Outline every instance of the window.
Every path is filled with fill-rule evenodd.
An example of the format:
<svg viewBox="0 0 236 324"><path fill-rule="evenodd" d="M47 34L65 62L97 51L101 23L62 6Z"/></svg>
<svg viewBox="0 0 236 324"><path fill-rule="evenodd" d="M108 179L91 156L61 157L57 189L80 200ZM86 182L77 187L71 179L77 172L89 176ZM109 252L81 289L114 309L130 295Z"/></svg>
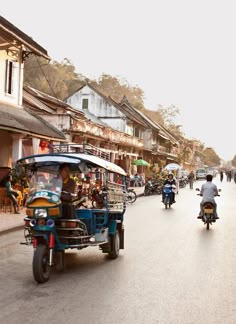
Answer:
<svg viewBox="0 0 236 324"><path fill-rule="evenodd" d="M14 65L12 61L6 60L6 69L5 90L7 94L13 94L13 71Z"/></svg>
<svg viewBox="0 0 236 324"><path fill-rule="evenodd" d="M82 109L88 109L88 99L84 99L86 98L82 99Z"/></svg>
<svg viewBox="0 0 236 324"><path fill-rule="evenodd" d="M139 138L140 136L140 131L138 127L135 127L134 130L134 136Z"/></svg>

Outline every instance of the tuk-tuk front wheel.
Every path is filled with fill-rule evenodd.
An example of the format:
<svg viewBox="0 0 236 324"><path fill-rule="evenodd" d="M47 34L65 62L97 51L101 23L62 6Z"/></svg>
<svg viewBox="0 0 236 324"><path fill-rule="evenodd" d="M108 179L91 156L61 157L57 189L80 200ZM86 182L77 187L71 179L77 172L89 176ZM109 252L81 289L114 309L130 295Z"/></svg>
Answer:
<svg viewBox="0 0 236 324"><path fill-rule="evenodd" d="M49 280L50 275L49 256L49 251L46 245L40 244L36 247L33 258L33 271L34 279L39 283L43 283Z"/></svg>
<svg viewBox="0 0 236 324"><path fill-rule="evenodd" d="M120 244L120 238L119 233L117 230L115 234L116 235L110 236L110 252L108 253L108 257L111 259L115 259L119 256Z"/></svg>

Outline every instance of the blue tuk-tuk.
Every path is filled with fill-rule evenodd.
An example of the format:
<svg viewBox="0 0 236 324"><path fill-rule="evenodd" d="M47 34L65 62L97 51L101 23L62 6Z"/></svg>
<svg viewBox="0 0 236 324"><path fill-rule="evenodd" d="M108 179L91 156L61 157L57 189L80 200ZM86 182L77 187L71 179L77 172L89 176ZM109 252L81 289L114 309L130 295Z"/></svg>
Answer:
<svg viewBox="0 0 236 324"><path fill-rule="evenodd" d="M126 206L125 181L126 172L117 165L93 155L85 154L64 154L46 154L30 156L17 161L17 167L19 171L23 168L28 174L30 178L30 185L29 192L26 204L25 231L25 237L26 241L22 244L33 245L34 249L33 264L33 273L35 280L39 283L45 282L49 279L50 275L51 266L55 265L59 268L64 268L64 252L68 249L82 249L91 246L98 246L103 253L107 253L109 258L114 259L118 257L120 249L124 249L124 227L123 223ZM70 166L72 175L99 168L102 172L102 194L103 204L98 206L88 203L84 204L84 198L78 197L74 194L70 206L71 213L69 216L64 214L64 208L61 200L62 188L62 180L58 174L60 166L65 163ZM124 181L115 182L117 176Z"/></svg>

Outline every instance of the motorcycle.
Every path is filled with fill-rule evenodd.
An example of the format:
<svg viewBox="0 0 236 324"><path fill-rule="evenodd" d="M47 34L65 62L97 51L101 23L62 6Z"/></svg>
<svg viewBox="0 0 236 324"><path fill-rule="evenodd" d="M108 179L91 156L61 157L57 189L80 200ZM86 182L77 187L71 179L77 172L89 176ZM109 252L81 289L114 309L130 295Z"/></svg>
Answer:
<svg viewBox="0 0 236 324"><path fill-rule="evenodd" d="M127 189L125 193L126 195L126 202L129 203L134 203L136 201L137 197L137 195L135 191L133 190L135 189L130 188L132 189Z"/></svg>
<svg viewBox="0 0 236 324"><path fill-rule="evenodd" d="M165 206L165 209L169 208L167 207L171 208L171 206L173 203L173 191L176 187L173 185L167 184L165 185L164 185L163 189L164 197L163 202Z"/></svg>
<svg viewBox="0 0 236 324"><path fill-rule="evenodd" d="M100 190L99 188L93 188L92 191L91 197L92 207L100 209L105 208L106 204L106 200L107 192L104 187Z"/></svg>
<svg viewBox="0 0 236 324"><path fill-rule="evenodd" d="M179 179L179 187L182 188L186 187L187 183L188 183L188 179L187 179L183 177Z"/></svg>
<svg viewBox="0 0 236 324"><path fill-rule="evenodd" d="M147 196L153 194L161 194L162 192L162 187L163 187L161 183L159 182L154 181L150 180L146 183L144 190L144 196Z"/></svg>
<svg viewBox="0 0 236 324"><path fill-rule="evenodd" d="M214 204L211 202L204 202L203 207L203 213L202 220L204 224L205 226L206 224L206 229L209 230L211 224L217 221L216 220L214 213ZM198 188L196 188L196 191L200 191L200 189ZM220 195L216 195L214 196L219 196L220 198ZM221 189L217 190L220 191L221 191ZM197 195L201 196L200 194Z"/></svg>

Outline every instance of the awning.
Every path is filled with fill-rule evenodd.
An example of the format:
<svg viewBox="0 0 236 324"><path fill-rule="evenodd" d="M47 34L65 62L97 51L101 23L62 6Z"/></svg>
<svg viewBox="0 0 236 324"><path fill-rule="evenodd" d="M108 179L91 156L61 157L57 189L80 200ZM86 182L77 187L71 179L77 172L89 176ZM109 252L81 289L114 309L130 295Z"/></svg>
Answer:
<svg viewBox="0 0 236 324"><path fill-rule="evenodd" d="M60 141L66 141L64 134L40 117L35 115L27 109L23 107L17 106L13 106L6 103L0 102L0 129L8 130L13 132L17 132L23 134L27 134L42 138L52 139Z"/></svg>
<svg viewBox="0 0 236 324"><path fill-rule="evenodd" d="M122 168L117 165L113 163L92 155L86 154L80 153L82 154L70 154L64 153L62 154L49 154L35 155L23 158L17 161L17 165L28 165L29 167L42 168L45 166L48 168L56 166L65 163L67 163L71 165L73 171L79 171L79 166L83 161L86 165L94 167L99 167L103 168L108 171L122 175L126 176L126 172Z"/></svg>

